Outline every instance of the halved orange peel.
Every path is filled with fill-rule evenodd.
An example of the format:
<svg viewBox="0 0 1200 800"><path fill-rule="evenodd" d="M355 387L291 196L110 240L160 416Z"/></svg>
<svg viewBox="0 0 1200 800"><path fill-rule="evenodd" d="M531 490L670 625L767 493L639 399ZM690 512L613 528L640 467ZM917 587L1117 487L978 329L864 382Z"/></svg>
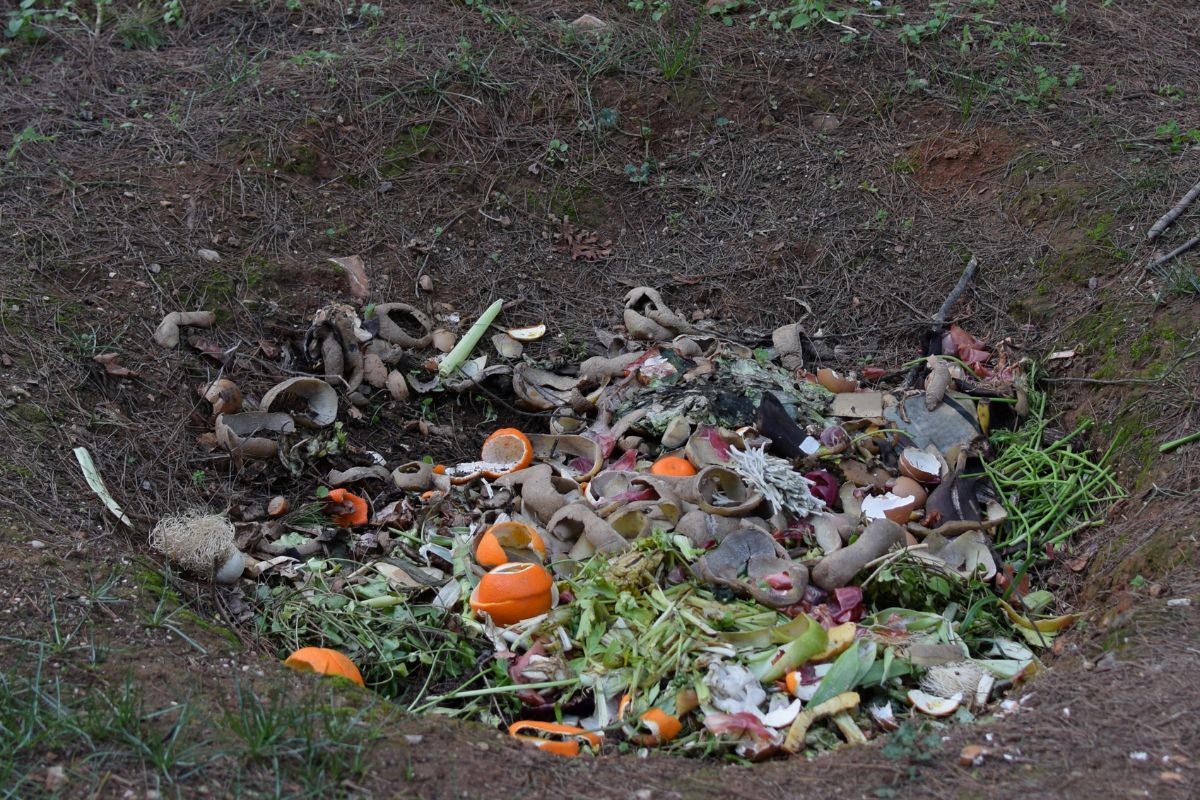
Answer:
<svg viewBox="0 0 1200 800"><path fill-rule="evenodd" d="M496 625L507 626L550 611L553 600L553 579L544 567L539 564L519 562L511 562L497 566L484 575L470 596L470 606L476 614L487 614Z"/></svg>
<svg viewBox="0 0 1200 800"><path fill-rule="evenodd" d="M544 541L533 526L514 520L493 524L479 538L475 551L475 560L482 566L493 567L514 561L508 551L525 551L541 560L545 558L546 548ZM517 561L526 560L518 557Z"/></svg>
<svg viewBox="0 0 1200 800"><path fill-rule="evenodd" d="M462 485L481 477L495 479L528 467L533 461L534 449L528 436L516 428L501 428L492 433L483 443L480 461L442 467L442 472L450 477L451 483L455 485ZM434 471L439 472L436 466Z"/></svg>
<svg viewBox="0 0 1200 800"><path fill-rule="evenodd" d="M584 744L594 750L599 750L603 740L602 734L588 731L578 727L559 723L530 720L521 720L511 724L508 729L509 735L546 752L568 757L578 756Z"/></svg>
<svg viewBox="0 0 1200 800"><path fill-rule="evenodd" d="M328 648L314 647L304 647L295 651L284 660L284 664L294 670L302 672L311 672L344 678L353 682L360 686L364 686L364 681L356 665L343 653Z"/></svg>
<svg viewBox="0 0 1200 800"><path fill-rule="evenodd" d="M485 441L481 449L481 459L485 462L492 464L508 465L498 470L483 469L484 476L492 479L529 467L533 458L533 447L528 437L517 428L501 428L491 434Z"/></svg>
<svg viewBox="0 0 1200 800"><path fill-rule="evenodd" d="M653 464L650 471L654 475L672 477L689 477L697 474L697 469L689 460L681 456L672 455L661 458Z"/></svg>

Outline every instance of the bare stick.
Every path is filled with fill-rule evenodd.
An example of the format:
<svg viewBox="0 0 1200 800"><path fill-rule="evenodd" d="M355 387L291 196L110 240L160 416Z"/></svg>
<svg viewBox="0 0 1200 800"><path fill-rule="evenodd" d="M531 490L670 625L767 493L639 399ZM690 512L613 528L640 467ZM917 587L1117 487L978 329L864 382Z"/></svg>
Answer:
<svg viewBox="0 0 1200 800"><path fill-rule="evenodd" d="M1200 181L1187 192L1179 202L1154 223L1147 233L1147 240L1153 240L1178 218L1195 199L1200 196Z"/></svg>
<svg viewBox="0 0 1200 800"><path fill-rule="evenodd" d="M972 256L955 286L947 296L930 323L929 328L929 335L936 335L940 333L952 308L962 295L978 268L978 258ZM901 387L908 388L912 386L916 379L922 364L918 363L910 369Z"/></svg>
<svg viewBox="0 0 1200 800"><path fill-rule="evenodd" d="M955 286L945 300L935 316L930 328L931 332L937 332L945 322L950 310L964 292L978 267L978 261L976 257L972 256Z"/></svg>
<svg viewBox="0 0 1200 800"><path fill-rule="evenodd" d="M1176 257L1186 252L1200 243L1200 235L1197 235L1168 253L1154 260L1149 264L1149 268L1153 270L1157 268Z"/></svg>

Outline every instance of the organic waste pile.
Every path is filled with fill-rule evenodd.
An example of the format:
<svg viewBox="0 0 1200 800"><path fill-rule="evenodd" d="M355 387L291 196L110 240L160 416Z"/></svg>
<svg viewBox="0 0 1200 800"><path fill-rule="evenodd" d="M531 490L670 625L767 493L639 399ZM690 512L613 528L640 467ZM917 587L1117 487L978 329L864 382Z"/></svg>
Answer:
<svg viewBox="0 0 1200 800"><path fill-rule="evenodd" d="M1031 566L1069 552L1071 534L1094 523L1121 493L1103 456L1085 453L1081 429L1054 434L1029 362L1007 341L989 346L955 325L941 327L918 362L845 375L818 365L833 352L798 324L781 327L754 349L684 320L651 288L638 288L626 298L623 334L599 334L599 354L575 364L541 365L522 351L547 332L543 325L492 334L498 301L460 339L410 304L329 305L318 312L288 368L294 375L250 403L229 373L202 389L215 423L200 443L230 456L241 485L261 499L222 516L173 517L155 528L154 545L191 570L242 587L247 618L300 668L342 675L398 699L409 710L481 721L557 754L650 748L749 759L861 743L915 715L966 719L1007 709L1001 692L1041 668L1037 656L1076 616L1059 614L1050 591L1030 589ZM347 435L356 426L377 442L390 432L371 423L372 407L479 389L520 409L533 430L499 427L468 463L393 462ZM181 328L215 321L204 313L168 316L156 337L165 348L177 345ZM421 420L418 431L433 436L438 426Z"/></svg>

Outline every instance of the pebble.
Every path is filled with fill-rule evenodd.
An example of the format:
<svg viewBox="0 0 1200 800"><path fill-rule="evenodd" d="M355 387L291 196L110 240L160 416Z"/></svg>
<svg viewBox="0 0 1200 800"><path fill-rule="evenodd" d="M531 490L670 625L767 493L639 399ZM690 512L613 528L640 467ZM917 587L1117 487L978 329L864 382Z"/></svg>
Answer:
<svg viewBox="0 0 1200 800"><path fill-rule="evenodd" d="M30 547L37 550L45 549L48 545L43 541L34 539L29 542Z"/></svg>

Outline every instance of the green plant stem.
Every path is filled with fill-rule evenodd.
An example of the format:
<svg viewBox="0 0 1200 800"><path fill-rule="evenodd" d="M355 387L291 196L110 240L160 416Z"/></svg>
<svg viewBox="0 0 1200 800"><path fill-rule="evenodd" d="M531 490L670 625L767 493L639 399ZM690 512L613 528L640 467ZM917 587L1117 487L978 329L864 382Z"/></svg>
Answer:
<svg viewBox="0 0 1200 800"><path fill-rule="evenodd" d="M561 680L496 686L473 690L457 691L432 698L420 706L411 709L411 713L420 713L443 702L450 700L510 693L528 689L533 690L571 686L580 684L578 679L565 679Z"/></svg>
<svg viewBox="0 0 1200 800"><path fill-rule="evenodd" d="M1172 451L1184 445L1198 441L1200 441L1200 430L1183 437L1163 443L1159 448L1159 452L1164 454Z"/></svg>

